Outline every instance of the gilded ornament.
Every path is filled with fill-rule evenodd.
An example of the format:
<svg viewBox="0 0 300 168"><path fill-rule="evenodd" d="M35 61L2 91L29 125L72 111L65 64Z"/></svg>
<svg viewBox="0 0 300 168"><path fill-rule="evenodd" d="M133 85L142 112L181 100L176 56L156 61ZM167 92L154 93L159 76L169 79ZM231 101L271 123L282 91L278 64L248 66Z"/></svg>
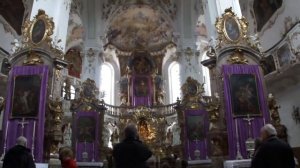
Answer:
<svg viewBox="0 0 300 168"><path fill-rule="evenodd" d="M222 14L222 17L217 18L216 21L215 26L217 30L218 35L218 39L217 48L221 47L224 44L236 44L240 43L244 40L247 41L248 25L248 23L245 17L239 18L237 16L232 10L232 8L227 8L229 9L226 9L224 14Z"/></svg>
<svg viewBox="0 0 300 168"><path fill-rule="evenodd" d="M37 14L32 21L26 20L22 27L23 43L23 44L25 48L30 47L35 47L40 45L45 42L46 43L47 43L50 47L51 45L52 38L49 36L53 35L54 25L53 19L51 18L46 14L45 15L45 11L40 9Z"/></svg>
<svg viewBox="0 0 300 168"><path fill-rule="evenodd" d="M238 49L231 55L230 56L227 60L228 63L233 64L248 64L248 60L244 55L243 51L240 49Z"/></svg>
<svg viewBox="0 0 300 168"><path fill-rule="evenodd" d="M29 51L27 55L27 58L23 61L23 65L39 65L44 63L44 62L40 55L39 55L34 51Z"/></svg>

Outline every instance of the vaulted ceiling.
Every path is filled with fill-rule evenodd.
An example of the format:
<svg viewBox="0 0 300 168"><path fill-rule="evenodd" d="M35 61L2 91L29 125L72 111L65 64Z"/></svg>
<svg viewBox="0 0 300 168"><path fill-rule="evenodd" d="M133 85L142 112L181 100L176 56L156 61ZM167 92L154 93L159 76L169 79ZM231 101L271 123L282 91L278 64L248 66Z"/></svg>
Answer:
<svg viewBox="0 0 300 168"><path fill-rule="evenodd" d="M23 19L25 9L23 4L22 0L0 0L0 15L2 15L6 21L10 24L19 35L21 34L21 30Z"/></svg>

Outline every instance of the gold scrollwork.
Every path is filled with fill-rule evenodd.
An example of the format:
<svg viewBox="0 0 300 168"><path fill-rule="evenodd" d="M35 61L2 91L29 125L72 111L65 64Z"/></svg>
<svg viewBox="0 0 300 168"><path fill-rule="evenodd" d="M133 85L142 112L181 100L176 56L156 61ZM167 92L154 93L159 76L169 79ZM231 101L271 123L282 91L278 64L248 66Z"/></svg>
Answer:
<svg viewBox="0 0 300 168"><path fill-rule="evenodd" d="M248 64L248 60L244 55L243 51L240 49L236 49L234 53L231 55L230 56L227 60L228 63L233 64Z"/></svg>
<svg viewBox="0 0 300 168"><path fill-rule="evenodd" d="M23 61L23 65L39 65L44 63L44 62L40 55L39 55L34 51L29 51L27 55L27 58Z"/></svg>
<svg viewBox="0 0 300 168"><path fill-rule="evenodd" d="M245 39L247 42L248 23L244 17L240 18L238 18L234 12L233 13L232 8L227 8L229 9L226 9L224 14L222 14L222 17L217 18L215 25L216 28L219 36L218 37L218 41L217 48L221 46L223 44L221 43L231 44L235 44L239 43L242 39Z"/></svg>
<svg viewBox="0 0 300 168"><path fill-rule="evenodd" d="M32 21L26 20L22 28L23 40L24 47L34 47L46 42L50 47L51 45L52 38L50 37L53 33L54 25L53 19L51 18L46 14L45 15L45 11L40 9L37 14Z"/></svg>
<svg viewBox="0 0 300 168"><path fill-rule="evenodd" d="M183 94L183 98L182 103L183 103L185 107L192 109L196 109L200 108L200 103L199 103L201 98L203 97L203 93L205 92L204 88L204 84L205 83L201 84L196 80L190 77L188 77L185 84L181 87L182 92Z"/></svg>

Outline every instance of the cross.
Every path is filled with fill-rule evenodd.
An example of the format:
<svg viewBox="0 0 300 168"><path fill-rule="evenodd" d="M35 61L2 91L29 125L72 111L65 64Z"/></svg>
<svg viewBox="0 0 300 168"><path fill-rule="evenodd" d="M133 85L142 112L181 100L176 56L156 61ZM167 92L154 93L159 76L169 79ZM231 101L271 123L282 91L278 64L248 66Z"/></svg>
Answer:
<svg viewBox="0 0 300 168"><path fill-rule="evenodd" d="M23 137L24 133L23 135L25 125L28 124L29 124L29 122L25 122L25 118L22 118L22 121L17 123L21 125L22 132L21 130L21 134Z"/></svg>
<svg viewBox="0 0 300 168"><path fill-rule="evenodd" d="M250 128L252 128L251 125L252 120L254 120L254 118L250 118L250 116L251 115L247 114L247 118L243 118L243 120L248 122L248 133L249 139L251 137L251 133Z"/></svg>

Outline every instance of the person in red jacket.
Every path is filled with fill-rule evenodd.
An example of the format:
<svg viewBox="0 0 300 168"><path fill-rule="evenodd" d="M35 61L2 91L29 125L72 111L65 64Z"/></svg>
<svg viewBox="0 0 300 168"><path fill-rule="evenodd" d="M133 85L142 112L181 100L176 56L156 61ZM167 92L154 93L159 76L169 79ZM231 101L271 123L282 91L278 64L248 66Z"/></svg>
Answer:
<svg viewBox="0 0 300 168"><path fill-rule="evenodd" d="M73 153L71 149L68 147L62 147L64 148L60 148L59 153L59 160L60 158L62 168L77 168L77 166L76 162L73 157Z"/></svg>

